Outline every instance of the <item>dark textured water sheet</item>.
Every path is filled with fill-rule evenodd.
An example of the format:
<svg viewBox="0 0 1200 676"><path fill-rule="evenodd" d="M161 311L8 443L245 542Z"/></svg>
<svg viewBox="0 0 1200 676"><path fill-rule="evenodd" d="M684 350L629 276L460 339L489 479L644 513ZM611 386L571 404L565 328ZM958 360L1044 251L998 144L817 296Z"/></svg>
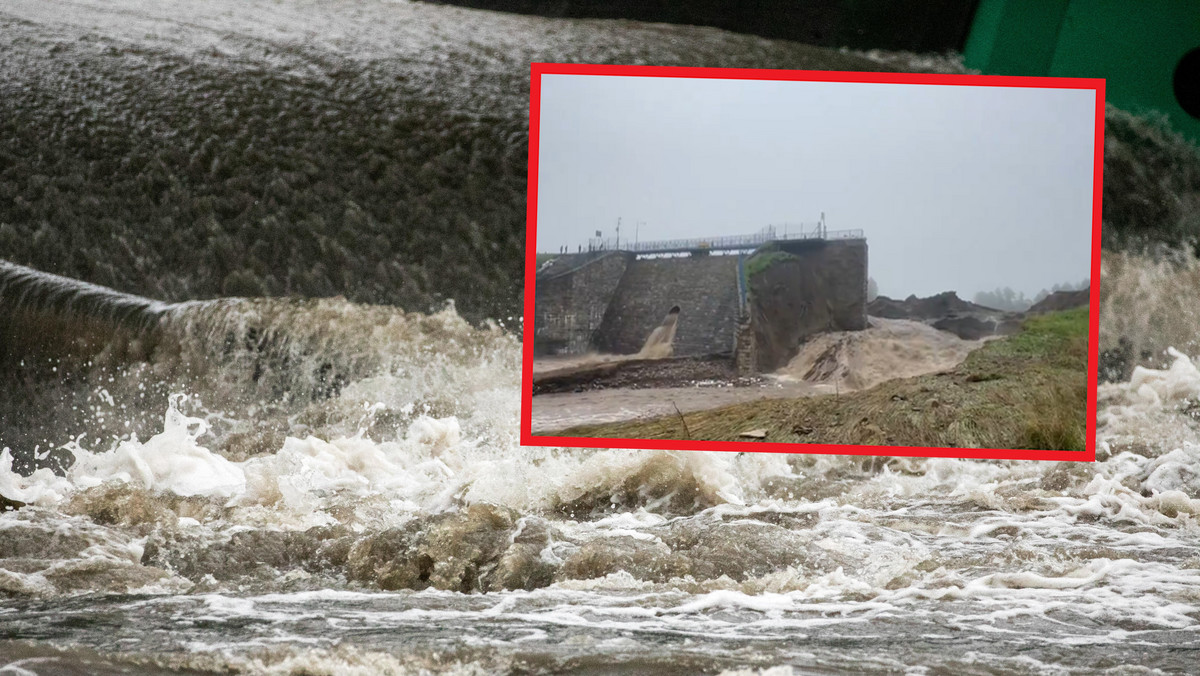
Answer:
<svg viewBox="0 0 1200 676"><path fill-rule="evenodd" d="M1187 673L1200 653L1195 629L1166 630L1134 627L1115 630L1070 611L979 622L995 609L976 603L917 603L905 608L867 602L834 605L830 611L786 612L735 610L678 614L670 608L688 597L679 593L623 595L546 591L467 596L437 592L364 593L323 592L244 597L216 596L116 596L5 604L0 617L0 641L6 655L57 654L43 646L76 646L58 655L56 664L84 666L96 654L110 655L112 673L118 673L123 656L140 661L154 655L184 655L199 648L205 652L254 654L256 649L276 642L319 649L338 645L395 655L437 655L471 663L505 664L522 672L633 673L652 667L660 673L692 673L744 666L794 665L800 674L848 670L879 674L922 664L934 673L1044 673L1058 668L1067 673L1138 664L1174 673Z"/></svg>

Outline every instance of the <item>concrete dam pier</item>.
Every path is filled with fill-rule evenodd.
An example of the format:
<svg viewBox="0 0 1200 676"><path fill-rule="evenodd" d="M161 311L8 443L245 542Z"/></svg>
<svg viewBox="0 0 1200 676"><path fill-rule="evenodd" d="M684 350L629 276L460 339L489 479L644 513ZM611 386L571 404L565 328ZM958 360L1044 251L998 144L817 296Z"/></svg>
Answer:
<svg viewBox="0 0 1200 676"><path fill-rule="evenodd" d="M670 242L672 255L664 255L644 243L635 250L606 250L559 255L542 263L536 277L534 352L536 356L579 355L594 352L622 355L636 355L669 310L679 307L672 357L726 356L736 362L739 373L768 372L786 364L807 337L826 331L860 330L867 328L867 244L860 231L847 231L800 239L771 239L738 250L738 238L714 238L689 251L679 242Z"/></svg>

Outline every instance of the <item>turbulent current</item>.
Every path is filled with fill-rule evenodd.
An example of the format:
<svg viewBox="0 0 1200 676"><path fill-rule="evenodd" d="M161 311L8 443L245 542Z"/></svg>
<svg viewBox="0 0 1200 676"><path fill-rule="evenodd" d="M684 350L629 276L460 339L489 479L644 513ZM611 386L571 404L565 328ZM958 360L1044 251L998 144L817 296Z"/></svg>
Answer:
<svg viewBox="0 0 1200 676"><path fill-rule="evenodd" d="M465 319L452 303L425 313L340 298L244 298L159 302L11 265L0 266L0 366L0 674L149 674L702 673L752 676L821 673L1009 674L1195 673L1200 645L1200 365L1197 265L1191 258L1105 251L1101 349L1130 352L1129 366L1100 388L1098 462L1074 463L522 447L518 442L521 345L512 322ZM796 65L792 46L701 29L530 19L403 3L187 3L161 14L139 4L72 3L60 17L37 2L1 6L6 54L27 56L59 40L70 50L114 40L135 69L168 53L319 80L329 64L284 48L305 37L323 52L419 80L442 66L437 40L467 47L478 61L455 62L473 77L445 84L488 95L488 71L591 40L612 60L637 61L639 41L656 43L644 58L671 61L683 43L734 54L745 65ZM178 262L140 248L120 270L75 260L72 275L168 300ZM362 278L390 279L389 267L362 260ZM9 219L34 218L40 203L22 198ZM138 249L139 243L113 236L93 246ZM190 25L192 39L172 38L176 21ZM320 288L338 276L328 269L308 281ZM260 290L273 292L288 280L263 277ZM1166 189L1164 180L1145 178L1147 190ZM46 231L39 247L65 239ZM339 255L329 238L322 262ZM197 271L196 290L212 281Z"/></svg>
<svg viewBox="0 0 1200 676"><path fill-rule="evenodd" d="M121 418L148 381L175 385L146 436L95 438L89 429L60 447L75 459L63 476L45 467L27 476L9 470L17 449L0 456L0 495L21 507L0 516L0 644L4 673L378 673L615 672L788 674L845 670L887 673L917 666L947 673L1139 673L1133 665L1183 673L1195 665L1200 608L1200 429L1192 410L1200 395L1200 372L1180 351L1166 370L1138 368L1128 382L1102 386L1097 464L534 448L517 445L520 344L499 327L474 328L449 309L430 316L337 301L229 301L166 307L155 331L160 347L134 366L105 367L90 390L96 427ZM199 374L178 368L189 350L217 352ZM250 391L256 398L276 388L293 393L256 408L230 393ZM278 322L296 330L285 340L273 331Z"/></svg>

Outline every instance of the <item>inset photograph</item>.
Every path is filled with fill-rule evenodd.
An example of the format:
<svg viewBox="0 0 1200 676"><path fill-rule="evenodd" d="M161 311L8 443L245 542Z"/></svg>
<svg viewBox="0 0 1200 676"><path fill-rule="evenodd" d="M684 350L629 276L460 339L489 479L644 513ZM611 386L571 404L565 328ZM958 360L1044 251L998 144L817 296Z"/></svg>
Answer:
<svg viewBox="0 0 1200 676"><path fill-rule="evenodd" d="M1095 80L895 75L535 65L530 233L526 294L526 442L623 447L664 441L697 449L1009 457L1081 456L1094 451L1089 425L1095 390L1091 278L1098 262L1101 83Z"/></svg>

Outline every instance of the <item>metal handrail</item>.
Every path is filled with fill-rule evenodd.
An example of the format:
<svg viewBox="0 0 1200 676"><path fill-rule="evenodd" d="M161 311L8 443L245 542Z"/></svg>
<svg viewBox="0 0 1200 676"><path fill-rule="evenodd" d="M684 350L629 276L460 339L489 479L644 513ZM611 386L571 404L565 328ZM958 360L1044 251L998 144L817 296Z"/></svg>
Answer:
<svg viewBox="0 0 1200 676"><path fill-rule="evenodd" d="M828 231L815 230L810 232L786 233L782 236L776 231L772 229L754 234L637 242L619 242L614 238L594 238L589 241L589 250L594 251L624 251L636 253L649 253L702 250L752 249L772 241L789 241L819 239L864 239L863 231L859 229Z"/></svg>

